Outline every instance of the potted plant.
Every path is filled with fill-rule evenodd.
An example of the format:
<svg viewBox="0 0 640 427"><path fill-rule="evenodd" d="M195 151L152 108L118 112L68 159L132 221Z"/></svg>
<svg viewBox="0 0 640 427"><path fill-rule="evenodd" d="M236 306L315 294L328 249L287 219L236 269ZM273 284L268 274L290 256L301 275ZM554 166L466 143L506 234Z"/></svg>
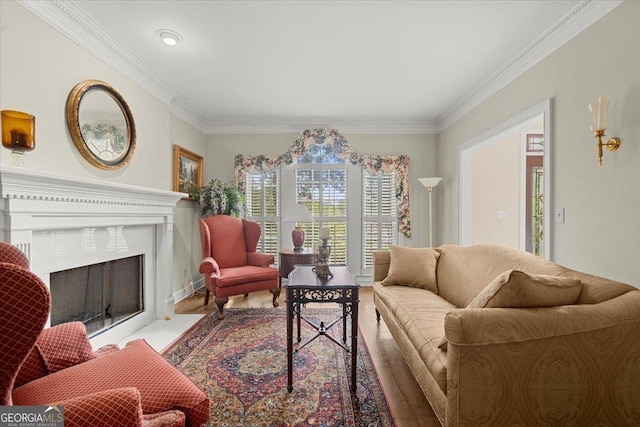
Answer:
<svg viewBox="0 0 640 427"><path fill-rule="evenodd" d="M204 217L223 214L238 217L244 217L244 196L234 184L224 182L218 179L213 179L199 191L199 200L201 211L201 216Z"/></svg>

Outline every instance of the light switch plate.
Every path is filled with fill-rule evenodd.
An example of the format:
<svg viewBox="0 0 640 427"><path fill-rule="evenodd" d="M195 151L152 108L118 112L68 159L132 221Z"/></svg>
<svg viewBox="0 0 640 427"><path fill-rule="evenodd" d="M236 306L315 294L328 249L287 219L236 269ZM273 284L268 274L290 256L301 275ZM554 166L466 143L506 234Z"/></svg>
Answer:
<svg viewBox="0 0 640 427"><path fill-rule="evenodd" d="M560 224L565 222L565 212L563 207L557 207L555 210L555 222Z"/></svg>

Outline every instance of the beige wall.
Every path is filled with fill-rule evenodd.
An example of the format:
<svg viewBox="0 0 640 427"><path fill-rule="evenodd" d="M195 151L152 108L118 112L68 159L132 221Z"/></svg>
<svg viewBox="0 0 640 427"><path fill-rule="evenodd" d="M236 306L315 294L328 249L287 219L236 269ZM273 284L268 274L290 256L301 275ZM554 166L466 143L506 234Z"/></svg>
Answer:
<svg viewBox="0 0 640 427"><path fill-rule="evenodd" d="M174 142L198 153L204 153L204 135L170 113L169 107L105 64L15 2L2 0L0 6L0 109L13 109L28 112L36 116L36 150L26 154L26 165L30 168L62 174L168 190L173 190L173 157L172 146ZM68 94L77 83L87 79L98 79L106 81L118 90L126 100L134 116L137 132L137 144L131 163L115 171L101 170L89 164L79 153L72 141L66 128L65 107ZM174 241L174 291L182 288L185 267L198 276L195 257L200 257L200 244L194 240L194 203L181 201L175 210ZM1 164L11 164L11 156L8 150L0 149Z"/></svg>
<svg viewBox="0 0 640 427"><path fill-rule="evenodd" d="M415 247L428 246L428 198L426 189L416 180L422 177L437 175L437 135L382 135L342 134L354 150L362 154L386 155L405 154L410 156L411 160L409 168L410 174L409 182L410 202L412 221L412 238L405 241L404 245ZM205 181L216 178L228 181L233 179L233 162L236 154L252 155L263 154L281 154L288 150L293 142L299 137L303 130L299 134L281 135L209 135L206 154L207 164L205 175ZM439 231L434 226L434 245L438 242ZM437 213L434 213L434 223L437 223Z"/></svg>
<svg viewBox="0 0 640 427"><path fill-rule="evenodd" d="M569 267L620 280L640 286L640 272L637 263L640 240L640 166L640 49L640 1L627 1L563 46L440 134L439 168L449 185L443 188L442 223L445 241L456 243L458 238L457 146L548 98L553 99L553 206L565 208L565 224L554 224L553 260ZM607 94L612 101L608 134L622 138L622 146L617 153L605 152L605 166L598 167L594 138L589 128L587 104L600 94Z"/></svg>
<svg viewBox="0 0 640 427"><path fill-rule="evenodd" d="M522 147L520 129L516 129L498 137L474 149L471 155L471 166L470 243L489 243L500 244L520 248L520 230L521 164L522 160L521 155ZM504 211L508 213L508 218L497 218L497 211Z"/></svg>

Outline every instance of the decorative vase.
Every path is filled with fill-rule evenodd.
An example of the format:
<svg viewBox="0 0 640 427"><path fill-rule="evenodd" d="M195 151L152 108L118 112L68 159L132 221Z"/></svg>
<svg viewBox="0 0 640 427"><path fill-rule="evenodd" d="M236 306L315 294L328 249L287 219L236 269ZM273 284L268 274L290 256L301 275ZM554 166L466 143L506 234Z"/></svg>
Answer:
<svg viewBox="0 0 640 427"><path fill-rule="evenodd" d="M294 251L302 251L305 239L305 232L303 228L297 226L293 228L292 235L292 239L294 246Z"/></svg>

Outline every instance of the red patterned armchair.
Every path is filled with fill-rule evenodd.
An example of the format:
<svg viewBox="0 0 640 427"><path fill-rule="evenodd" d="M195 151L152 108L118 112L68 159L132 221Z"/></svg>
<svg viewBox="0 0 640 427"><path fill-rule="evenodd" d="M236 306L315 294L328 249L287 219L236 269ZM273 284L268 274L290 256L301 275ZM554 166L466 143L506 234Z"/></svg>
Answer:
<svg viewBox="0 0 640 427"><path fill-rule="evenodd" d="M210 402L208 397L185 376L166 361L143 340L133 340L121 350L115 345L106 346L94 352L87 337L84 323L71 322L44 329L50 309L50 296L47 288L39 278L28 270L28 261L20 251L8 243L0 241L0 345L0 405L43 406L64 406L65 427L106 426L132 426L161 427L197 426L207 423L210 417Z"/></svg>
<svg viewBox="0 0 640 427"><path fill-rule="evenodd" d="M200 220L200 230L202 245L203 260L198 271L204 274L206 287L205 306L209 301L209 294L213 293L218 310L218 319L224 318L223 308L230 296L246 294L250 292L269 289L273 296L273 307L279 306L277 300L280 294L279 281L279 271L270 267L274 262L274 256L267 254L256 252L257 244L261 234L260 226L255 222L224 215L215 215Z"/></svg>

